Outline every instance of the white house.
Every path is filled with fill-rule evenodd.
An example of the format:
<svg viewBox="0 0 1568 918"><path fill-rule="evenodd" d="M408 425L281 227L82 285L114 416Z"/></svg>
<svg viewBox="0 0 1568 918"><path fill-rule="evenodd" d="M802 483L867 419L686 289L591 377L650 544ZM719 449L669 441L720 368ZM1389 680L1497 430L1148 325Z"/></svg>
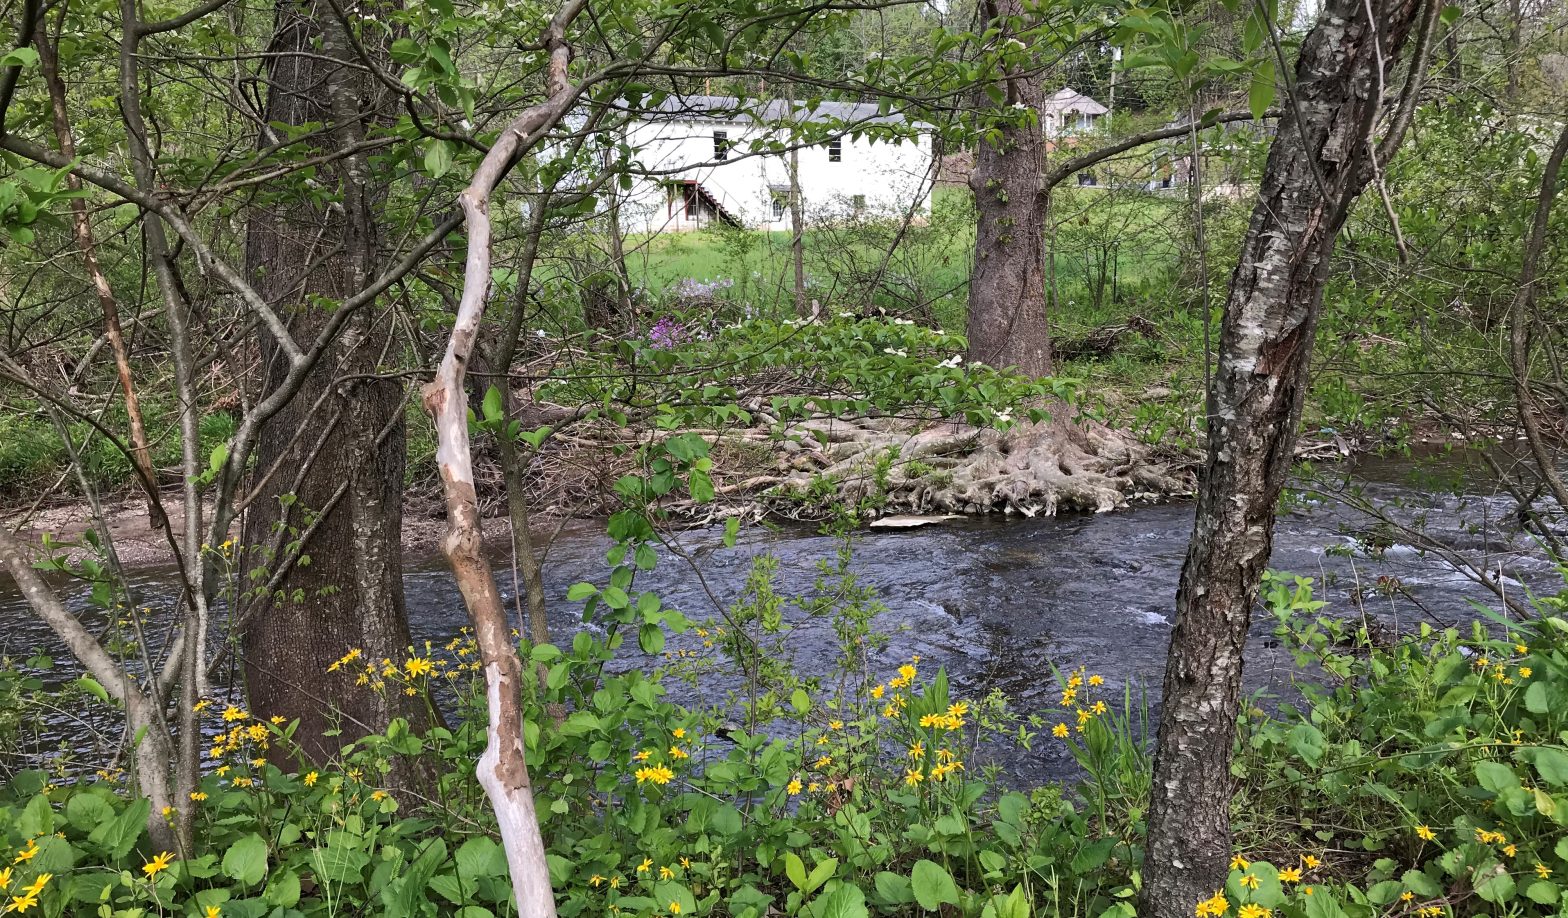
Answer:
<svg viewBox="0 0 1568 918"><path fill-rule="evenodd" d="M799 149L799 185L804 206L812 217L860 212L893 216L928 213L933 158L931 136L924 133L895 141L867 136L856 127L905 123L902 114L881 114L874 104L825 102L808 111L803 104L702 95L669 98L631 122L626 142L635 150L640 173L621 208L623 228L634 233L697 229L718 220L753 229L784 230L790 228L790 153L760 152L783 124L794 118L829 125L837 136L821 144Z"/></svg>
<svg viewBox="0 0 1568 918"><path fill-rule="evenodd" d="M1067 86L1046 99L1041 107L1043 133L1048 138L1056 138L1092 131L1099 125L1100 119L1109 112L1107 106Z"/></svg>

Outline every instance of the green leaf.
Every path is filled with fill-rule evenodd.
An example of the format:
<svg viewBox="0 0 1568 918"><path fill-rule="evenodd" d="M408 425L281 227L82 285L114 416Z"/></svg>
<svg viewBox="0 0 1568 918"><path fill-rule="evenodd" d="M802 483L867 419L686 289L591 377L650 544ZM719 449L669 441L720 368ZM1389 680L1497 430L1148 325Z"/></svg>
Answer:
<svg viewBox="0 0 1568 918"><path fill-rule="evenodd" d="M39 58L38 54L33 48L19 47L0 57L0 67L7 68L12 67L29 68L37 65Z"/></svg>
<svg viewBox="0 0 1568 918"><path fill-rule="evenodd" d="M793 852L786 852L784 856L786 876L797 889L805 891L807 880L805 865L799 856Z"/></svg>
<svg viewBox="0 0 1568 918"><path fill-rule="evenodd" d="M808 876L804 890L808 895L821 887L834 873L838 865L837 858L828 858L817 864Z"/></svg>
<svg viewBox="0 0 1568 918"><path fill-rule="evenodd" d="M139 798L128 805L112 821L102 824L91 832L89 840L102 846L116 859L125 857L143 833L152 806L147 798Z"/></svg>
<svg viewBox="0 0 1568 918"><path fill-rule="evenodd" d="M73 686L92 695L100 701L106 703L110 703L110 698L104 687L94 679L88 676L81 676L73 682Z"/></svg>
<svg viewBox="0 0 1568 918"><path fill-rule="evenodd" d="M427 145L424 157L425 172L433 178L440 178L450 171L453 163L453 148L449 141L434 139Z"/></svg>
<svg viewBox="0 0 1568 918"><path fill-rule="evenodd" d="M1511 900L1516 896L1517 889L1514 878L1500 865L1494 865L1492 874L1477 884L1475 888L1477 893L1483 900L1497 904L1502 904Z"/></svg>
<svg viewBox="0 0 1568 918"><path fill-rule="evenodd" d="M1550 747L1543 747L1534 751L1533 765L1544 781L1554 786L1562 786L1568 783L1568 755L1559 749Z"/></svg>
<svg viewBox="0 0 1568 918"><path fill-rule="evenodd" d="M225 854L222 863L223 874L246 886L255 885L266 877L268 853L266 842L260 835L253 833L242 838L231 846Z"/></svg>
<svg viewBox="0 0 1568 918"><path fill-rule="evenodd" d="M957 887L947 870L933 861L923 859L916 862L911 875L912 889L917 903L923 908L929 911L935 911L945 904L957 905L960 901Z"/></svg>
<svg viewBox="0 0 1568 918"><path fill-rule="evenodd" d="M65 806L65 816L70 825L81 831L90 831L112 819L114 814L111 805L97 794L83 792L75 794L69 798Z"/></svg>
<svg viewBox="0 0 1568 918"><path fill-rule="evenodd" d="M301 885L298 875L292 870L283 870L271 878L263 898L270 904L291 910L298 903L301 893Z"/></svg>
<svg viewBox="0 0 1568 918"><path fill-rule="evenodd" d="M868 918L869 914L864 895L858 887L844 882L821 899L817 913L822 918Z"/></svg>
<svg viewBox="0 0 1568 918"><path fill-rule="evenodd" d="M792 693L790 699L790 703L792 707L797 713L804 714L808 713L811 708L811 700L809 694L803 689L797 688Z"/></svg>
<svg viewBox="0 0 1568 918"><path fill-rule="evenodd" d="M1249 107L1254 119L1261 119L1272 103L1276 92L1274 64L1272 60L1263 60L1253 71L1249 88Z"/></svg>
<svg viewBox="0 0 1568 918"><path fill-rule="evenodd" d="M645 622L639 627L638 636L639 645L644 652L651 654L661 653L665 645L665 636L661 627L657 623Z"/></svg>
<svg viewBox="0 0 1568 918"><path fill-rule="evenodd" d="M881 871L875 875L875 889L878 896L884 904L902 905L915 901L910 878L887 871Z"/></svg>
<svg viewBox="0 0 1568 918"><path fill-rule="evenodd" d="M467 840L456 850L455 857L458 877L466 884L472 886L479 878L498 878L506 876L506 865L502 849L488 836L476 836Z"/></svg>
<svg viewBox="0 0 1568 918"><path fill-rule="evenodd" d="M580 602L598 594L598 590L594 585L584 582L579 582L571 586L567 592L567 598L569 601Z"/></svg>
<svg viewBox="0 0 1568 918"><path fill-rule="evenodd" d="M1478 783L1487 790L1498 793L1519 787L1519 779L1512 768L1497 762L1484 761L1476 764L1475 771Z"/></svg>
<svg viewBox="0 0 1568 918"><path fill-rule="evenodd" d="M483 398L482 407L483 414L486 421L498 421L502 418L503 398L501 390L496 386L488 387Z"/></svg>

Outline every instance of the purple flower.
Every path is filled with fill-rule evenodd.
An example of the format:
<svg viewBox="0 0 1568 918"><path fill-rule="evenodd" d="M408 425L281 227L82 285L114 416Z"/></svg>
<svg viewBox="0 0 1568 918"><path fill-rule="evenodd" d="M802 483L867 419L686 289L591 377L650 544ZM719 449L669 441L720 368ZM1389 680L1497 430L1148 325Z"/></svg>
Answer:
<svg viewBox="0 0 1568 918"><path fill-rule="evenodd" d="M659 319L652 327L649 332L650 345L656 349L670 349L684 342L689 339L689 335L684 325L671 317L666 316Z"/></svg>

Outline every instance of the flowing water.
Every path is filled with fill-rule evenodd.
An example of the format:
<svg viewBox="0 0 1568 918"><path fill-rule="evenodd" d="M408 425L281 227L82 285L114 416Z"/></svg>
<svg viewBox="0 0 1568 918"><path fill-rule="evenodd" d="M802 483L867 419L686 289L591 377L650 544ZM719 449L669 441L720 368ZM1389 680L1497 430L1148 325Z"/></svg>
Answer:
<svg viewBox="0 0 1568 918"><path fill-rule="evenodd" d="M1127 682L1156 707L1177 582L1192 525L1193 505L1177 502L1106 514L1027 519L973 518L904 531L867 530L854 539L852 570L886 608L875 625L890 638L872 661L873 672L887 676L916 653L926 674L945 666L957 696L973 698L999 688L1022 710L1052 716L1057 690L1049 668L1085 666L1116 688ZM1394 530L1377 526L1341 499L1319 497L1294 500L1279 521L1271 567L1315 578L1328 615L1375 618L1388 627L1407 630L1424 621L1450 625L1476 619L1471 600L1497 606L1496 597L1445 560L1413 547ZM1512 524L1512 505L1451 458L1438 467L1445 484L1411 480L1418 466L1408 461L1365 460L1342 476L1360 495L1398 508L1395 514L1459 547L1485 567L1507 572L1509 589L1549 589L1560 581ZM663 549L657 569L640 575L635 588L653 591L695 620L708 619L739 597L755 557L768 552L777 558L776 588L784 597L810 593L821 561L833 559L839 541L803 525L755 529L727 549L718 529L687 531L674 537L685 559ZM579 605L563 598L575 581L605 582L608 541L597 523L572 523L552 541L544 564L556 640L583 627ZM424 558L407 564L406 593L414 639L446 640L467 621L456 589L438 558ZM1288 696L1294 663L1274 640L1272 619L1256 615L1248 645L1247 688ZM831 622L787 605L791 652L802 672L823 672L838 651ZM0 648L16 657L56 645L6 581L0 585ZM1064 750L1042 737L1032 752L1007 755L1007 768L1019 781L1059 776L1072 770ZM139 591L168 591L169 573L151 570L137 575ZM1373 588L1380 578L1396 578L1413 599L1381 599ZM701 640L691 633L670 638L666 651L697 648ZM61 711L58 731L70 734L74 714ZM712 699L723 686L703 685L701 698ZM504 587L511 581L504 561L496 569ZM627 665L652 664L633 650ZM674 698L693 694L676 686Z"/></svg>

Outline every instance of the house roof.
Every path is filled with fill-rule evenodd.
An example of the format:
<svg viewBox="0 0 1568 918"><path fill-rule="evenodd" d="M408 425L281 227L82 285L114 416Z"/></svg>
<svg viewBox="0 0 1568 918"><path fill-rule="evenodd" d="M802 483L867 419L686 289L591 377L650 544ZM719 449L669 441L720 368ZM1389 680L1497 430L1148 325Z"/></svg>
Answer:
<svg viewBox="0 0 1568 918"><path fill-rule="evenodd" d="M1100 115L1109 112L1108 108L1092 98L1082 94L1069 86L1058 91L1046 99L1042 105L1042 109L1048 112L1057 113Z"/></svg>
<svg viewBox="0 0 1568 918"><path fill-rule="evenodd" d="M813 108L802 102L793 103L783 99L764 100L710 95L670 96L640 114L646 120L708 120L743 123L762 122L771 123L792 120L792 116L808 122L879 123L905 123L904 115L896 112L882 113L877 104L825 101L819 102Z"/></svg>

